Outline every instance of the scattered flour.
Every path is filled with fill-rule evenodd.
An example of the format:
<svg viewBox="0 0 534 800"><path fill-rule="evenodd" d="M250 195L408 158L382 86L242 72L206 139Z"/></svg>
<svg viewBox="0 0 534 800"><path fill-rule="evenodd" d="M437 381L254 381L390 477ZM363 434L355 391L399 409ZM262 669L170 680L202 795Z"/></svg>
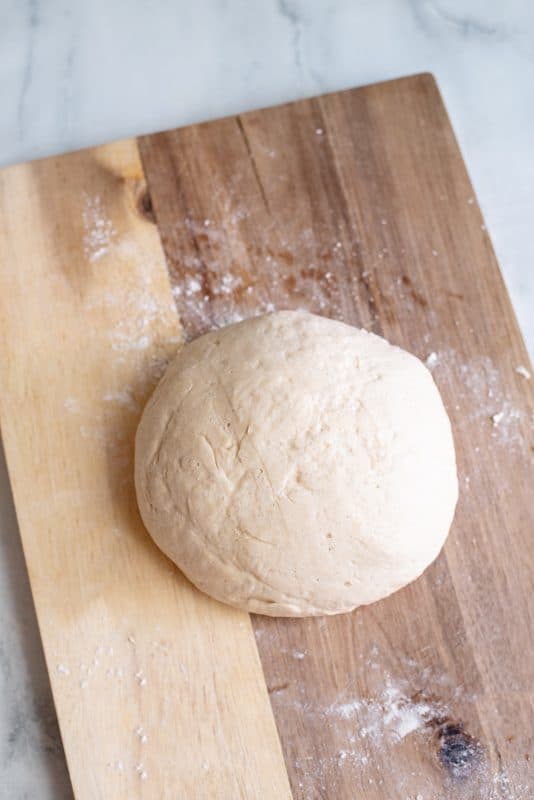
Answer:
<svg viewBox="0 0 534 800"><path fill-rule="evenodd" d="M431 369L437 364L438 360L438 356L436 352L431 352L427 357L425 360L425 363L428 368Z"/></svg>
<svg viewBox="0 0 534 800"><path fill-rule="evenodd" d="M195 239L198 249L197 253L183 255L180 260L180 268L183 276L181 284L173 288L173 294L186 329L187 338L279 308L300 307L319 313L326 308L341 321L345 318L345 302L339 291L334 265L343 264L359 247L359 243L345 230L340 229L330 245L323 245L321 238L312 227L305 228L290 238L282 237L273 224L273 230L264 231L252 248L252 254L245 244L239 225L250 216L250 210L234 206L227 191L215 199L222 210L223 227L211 218L207 227L204 220L185 217L183 224ZM251 256L256 263L263 262L265 273L263 280L259 280L256 271L250 269ZM325 233L332 237L331 227L325 226Z"/></svg>
<svg viewBox="0 0 534 800"><path fill-rule="evenodd" d="M113 403L127 408L133 411L139 411L139 405L128 388L121 391L104 394L103 399L105 403Z"/></svg>
<svg viewBox="0 0 534 800"><path fill-rule="evenodd" d="M140 243L127 235L119 235L103 215L102 204L98 198L86 198L86 206L91 212L86 210L85 219L91 222L91 233L84 236L84 247L89 260L97 260L105 254L113 256L113 266L95 286L94 291L89 283L85 301L88 309L97 308L104 313L109 312L115 322L109 331L111 349L117 353L116 359L118 363L125 359L129 351L143 351L154 345L174 344L183 341L181 336L170 337L163 343L161 333L161 322L168 330L169 323L176 320L176 309L174 301L153 290L154 269L161 269L159 262L155 265L152 257ZM109 278L109 289L102 286L106 274ZM88 335L96 335L89 329ZM98 240L98 248L94 243Z"/></svg>
<svg viewBox="0 0 534 800"><path fill-rule="evenodd" d="M118 322L110 333L112 349L120 353L135 350L144 350L151 346L154 340L155 327L159 320L168 318L169 313L175 313L174 306L170 307L162 306L161 300L152 293L150 277L141 275L138 285L125 290L116 296L107 296L107 303L115 305L120 305L124 310ZM171 343L180 341L180 336L166 340Z"/></svg>
<svg viewBox="0 0 534 800"><path fill-rule="evenodd" d="M357 719L358 723L358 737L362 739L368 739L377 744L384 740L397 741L426 726L429 720L446 713L445 707L440 704L423 701L412 702L398 686L392 685L386 687L379 697L367 699L358 698L345 702L336 703L328 707L325 712L328 717L336 717L344 720Z"/></svg>
<svg viewBox="0 0 534 800"><path fill-rule="evenodd" d="M466 422L485 426L491 437L498 444L513 450L523 447L525 443L521 428L525 421L525 412L514 405L509 391L504 382L500 372L489 357L482 356L467 360L463 359L459 353L451 348L437 352L431 352L426 360L427 366L437 374L441 371L451 374L458 389L456 396L457 403L455 410L459 412L456 421L457 428Z"/></svg>
<svg viewBox="0 0 534 800"><path fill-rule="evenodd" d="M525 379L530 381L531 376L530 372L528 370L525 366L521 365L520 365L515 368L515 372Z"/></svg>
<svg viewBox="0 0 534 800"><path fill-rule="evenodd" d="M419 658L400 655L400 674L396 677L383 668L385 662L378 643L359 653L360 686L366 686L365 695L357 691L351 681L331 704L322 703L320 697L298 682L296 669L285 678L288 682L271 694L271 703L283 714L291 715L302 728L310 728L317 733L309 739L317 743L307 752L299 748L293 764L302 798L333 797L341 796L348 785L354 786L355 796L367 796L364 786L371 784L381 788L372 797L393 797L405 800L451 800L451 795L436 772L437 764L428 764L428 758L437 759L438 729L442 722L471 716L468 709L479 698L475 692L456 682L448 673L439 671L428 663L426 651L432 650L432 644L418 650ZM455 785L456 800L533 800L529 764L523 755L500 766L483 757L464 784ZM269 628L256 629L256 637L262 641L271 637Z"/></svg>
<svg viewBox="0 0 534 800"><path fill-rule="evenodd" d="M200 281L195 277L187 277L185 281L184 291L186 296L190 297L202 291L202 285Z"/></svg>
<svg viewBox="0 0 534 800"><path fill-rule="evenodd" d="M151 343L151 339L148 335L140 336L139 338L133 339L129 338L127 334L125 334L117 331L115 340L112 346L116 350L143 350L149 347Z"/></svg>
<svg viewBox="0 0 534 800"><path fill-rule="evenodd" d="M91 262L96 262L108 253L116 236L116 232L111 221L106 215L101 197L97 195L92 196L84 191L83 198L84 205L82 212L82 218L84 230L84 252L87 258Z"/></svg>
<svg viewBox="0 0 534 800"><path fill-rule="evenodd" d="M80 406L79 401L75 398L70 396L65 399L64 404L63 403L65 409L71 413L75 414L80 412Z"/></svg>
<svg viewBox="0 0 534 800"><path fill-rule="evenodd" d="M135 678L139 686L142 687L146 686L147 682L147 680L142 670L138 670L135 675Z"/></svg>
<svg viewBox="0 0 534 800"><path fill-rule="evenodd" d="M231 294L234 290L236 288L241 285L242 281L241 277L234 275L230 273L225 273L212 291L216 294Z"/></svg>
<svg viewBox="0 0 534 800"><path fill-rule="evenodd" d="M140 725L136 728L135 733L139 740L141 744L144 744L148 742L148 737L142 725Z"/></svg>

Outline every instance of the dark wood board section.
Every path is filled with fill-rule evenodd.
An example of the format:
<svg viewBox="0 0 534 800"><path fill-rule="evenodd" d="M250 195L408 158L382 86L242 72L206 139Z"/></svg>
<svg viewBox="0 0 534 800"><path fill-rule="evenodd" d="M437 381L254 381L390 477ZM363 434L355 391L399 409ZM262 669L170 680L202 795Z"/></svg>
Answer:
<svg viewBox="0 0 534 800"><path fill-rule="evenodd" d="M427 360L445 400L455 433L461 494L454 524L444 552L420 580L383 602L339 617L303 620L252 619L295 799L437 800L442 798L524 800L533 796L533 574L533 381L525 377L531 368L476 199L435 82L430 75L421 75L138 139L148 190L141 207L159 228L179 314L188 339L221 325L272 309L303 307L374 331Z"/></svg>

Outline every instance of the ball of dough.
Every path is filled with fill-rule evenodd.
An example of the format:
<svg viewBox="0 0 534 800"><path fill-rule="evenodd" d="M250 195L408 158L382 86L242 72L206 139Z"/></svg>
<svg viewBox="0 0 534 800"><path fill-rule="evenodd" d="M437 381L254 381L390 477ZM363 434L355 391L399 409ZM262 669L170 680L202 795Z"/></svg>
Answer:
<svg viewBox="0 0 534 800"><path fill-rule="evenodd" d="M145 525L158 545L199 589L226 603L260 614L291 616L335 614L381 599L415 579L438 556L452 522L458 491L453 440L449 420L430 372L416 357L369 332L301 311L283 311L252 319L209 333L184 346L171 364L144 411L136 436L135 478L139 506Z"/></svg>

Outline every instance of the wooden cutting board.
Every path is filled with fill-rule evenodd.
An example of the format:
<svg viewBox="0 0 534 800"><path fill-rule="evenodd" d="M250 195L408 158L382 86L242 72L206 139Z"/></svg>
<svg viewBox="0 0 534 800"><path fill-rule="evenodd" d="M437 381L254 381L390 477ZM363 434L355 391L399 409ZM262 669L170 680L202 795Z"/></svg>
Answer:
<svg viewBox="0 0 534 800"><path fill-rule="evenodd" d="M522 800L533 796L533 454L531 369L481 215L433 77L421 75L10 168L0 173L0 334L2 343L0 417L23 543L71 777L77 798L220 798L434 800L445 798ZM132 484L132 443L141 408L171 355L184 341L212 328L276 308L301 307L375 331L426 359L442 392L455 432L461 492L455 523L444 551L421 579L383 602L338 617L303 620L252 618L200 595L154 547L139 521Z"/></svg>

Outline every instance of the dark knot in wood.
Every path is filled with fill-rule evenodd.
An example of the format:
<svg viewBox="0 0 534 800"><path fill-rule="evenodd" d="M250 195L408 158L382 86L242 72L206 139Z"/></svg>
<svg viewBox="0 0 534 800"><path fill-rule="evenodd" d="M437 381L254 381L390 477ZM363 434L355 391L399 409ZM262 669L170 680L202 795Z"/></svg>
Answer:
<svg viewBox="0 0 534 800"><path fill-rule="evenodd" d="M441 764L452 778L467 778L481 762L483 757L483 749L480 741L465 731L463 723L447 720L438 727L438 740L439 744L438 755Z"/></svg>
<svg viewBox="0 0 534 800"><path fill-rule="evenodd" d="M137 198L137 208L140 215L150 222L155 224L156 219L151 196L147 187L143 186L139 192Z"/></svg>

